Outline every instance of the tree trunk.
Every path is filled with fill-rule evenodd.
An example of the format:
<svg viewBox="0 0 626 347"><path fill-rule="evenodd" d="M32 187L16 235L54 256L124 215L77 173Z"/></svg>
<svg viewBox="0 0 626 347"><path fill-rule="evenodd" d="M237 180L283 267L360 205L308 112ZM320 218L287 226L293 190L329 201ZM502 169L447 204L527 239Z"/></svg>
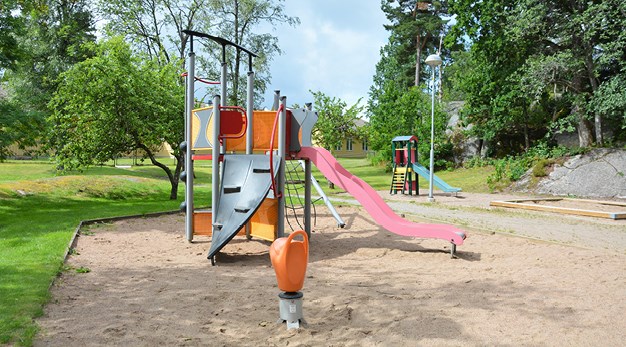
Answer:
<svg viewBox="0 0 626 347"><path fill-rule="evenodd" d="M593 93L595 93L599 86L598 80L595 75L595 68L593 60L593 48L587 48L585 56L585 64L590 85ZM596 112L594 116L594 122L596 142L597 146L602 146L603 144L602 121L602 117L600 113Z"/></svg>
<svg viewBox="0 0 626 347"><path fill-rule="evenodd" d="M578 124L577 128L579 140L579 146L584 148L585 147L590 147L593 142L593 135L592 126L590 122L586 119L584 114L581 110L579 106L575 106L573 112L577 116L578 120Z"/></svg>
<svg viewBox="0 0 626 347"><path fill-rule="evenodd" d="M415 78L414 85L419 87L420 80L421 60L421 54L422 50L421 37L417 34L416 41L416 59Z"/></svg>
<svg viewBox="0 0 626 347"><path fill-rule="evenodd" d="M523 130L524 134L525 146L525 151L528 151L530 147L530 143L528 125L528 111L527 106L525 102L523 102L523 111L524 125Z"/></svg>
<svg viewBox="0 0 626 347"><path fill-rule="evenodd" d="M177 198L179 178L180 176L180 171L182 167L182 161L178 156L177 159L176 174L172 173L172 171L164 164L156 160L154 154L148 147L143 144L139 144L138 147L144 150L150 160L152 164L162 169L167 175L171 185L170 200L176 200Z"/></svg>

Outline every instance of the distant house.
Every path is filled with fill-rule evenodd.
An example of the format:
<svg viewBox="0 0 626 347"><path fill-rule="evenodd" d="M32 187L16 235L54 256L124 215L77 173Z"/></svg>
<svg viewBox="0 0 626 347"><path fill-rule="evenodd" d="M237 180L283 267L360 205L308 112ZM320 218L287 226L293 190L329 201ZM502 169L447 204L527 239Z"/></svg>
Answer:
<svg viewBox="0 0 626 347"><path fill-rule="evenodd" d="M347 137L342 140L341 145L335 148L331 149L331 153L338 158L365 158L370 151L368 145L367 138L357 138ZM355 127L360 128L367 126L368 122L362 119L358 119L355 122Z"/></svg>

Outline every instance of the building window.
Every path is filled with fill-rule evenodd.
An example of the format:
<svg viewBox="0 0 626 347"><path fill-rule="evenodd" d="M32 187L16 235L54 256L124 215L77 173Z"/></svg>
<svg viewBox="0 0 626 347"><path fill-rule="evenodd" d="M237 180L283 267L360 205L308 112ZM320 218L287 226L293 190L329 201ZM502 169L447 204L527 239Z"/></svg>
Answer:
<svg viewBox="0 0 626 347"><path fill-rule="evenodd" d="M340 142L336 147L335 149L338 151L341 151L342 149L342 143Z"/></svg>
<svg viewBox="0 0 626 347"><path fill-rule="evenodd" d="M353 149L353 145L351 137L350 139L349 137L346 141L346 147L347 151L352 151Z"/></svg>
<svg viewBox="0 0 626 347"><path fill-rule="evenodd" d="M362 149L363 151L367 151L369 150L368 147L368 143L366 139L363 139L362 142Z"/></svg>

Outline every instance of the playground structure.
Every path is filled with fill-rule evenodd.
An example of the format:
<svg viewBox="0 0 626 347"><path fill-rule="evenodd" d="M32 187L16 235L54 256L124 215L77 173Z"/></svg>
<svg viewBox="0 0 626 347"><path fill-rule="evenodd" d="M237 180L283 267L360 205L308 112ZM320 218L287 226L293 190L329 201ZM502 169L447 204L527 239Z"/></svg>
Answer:
<svg viewBox="0 0 626 347"><path fill-rule="evenodd" d="M413 193L419 196L419 175L429 181L431 174L429 170L418 162L417 148L418 140L416 136L398 136L392 139L392 151L393 159L392 174L392 180L390 190L390 194L395 194L399 191L403 194L413 195ZM437 176L433 174L433 182L436 187L446 193L457 193L461 191L461 188L453 187Z"/></svg>
<svg viewBox="0 0 626 347"><path fill-rule="evenodd" d="M195 218L193 199L193 160L212 160L212 210L201 214L206 218L211 215L211 245L207 256L215 266L216 255L235 235L243 233L250 238L255 237L271 241L285 236L285 160L300 160L304 168L304 203L303 210L304 230L310 239L311 233L311 162L315 165L326 178L350 194L367 210L377 223L389 231L403 236L442 239L451 243L451 255L456 251L456 246L462 244L466 236L465 232L451 225L439 224L414 223L397 216L372 187L343 168L327 150L312 146L311 133L318 116L310 107L288 110L285 96L275 95L275 111L253 111L253 95L254 73L252 69L252 58L257 55L244 48L224 39L193 31L185 31L191 38L188 66L186 112L186 139L180 146L185 152L185 171L183 175L186 185L185 201L181 207L186 210L185 227L186 236L189 241L193 240L194 224L202 218ZM194 109L195 54L193 48L193 37L206 38L222 45L222 60L221 95L214 96L212 107ZM247 108L222 105L222 96L227 96L225 50L229 45L248 54L249 59Z"/></svg>

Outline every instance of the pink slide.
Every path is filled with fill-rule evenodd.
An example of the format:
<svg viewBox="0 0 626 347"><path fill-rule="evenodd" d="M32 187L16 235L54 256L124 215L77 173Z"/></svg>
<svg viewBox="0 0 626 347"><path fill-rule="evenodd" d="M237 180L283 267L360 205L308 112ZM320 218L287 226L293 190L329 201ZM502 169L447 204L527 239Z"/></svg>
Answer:
<svg viewBox="0 0 626 347"><path fill-rule="evenodd" d="M423 238L434 238L446 240L456 245L461 245L466 236L465 232L451 225L443 224L432 224L411 222L401 218L390 208L372 187L358 177L353 175L339 164L328 150L317 147L303 147L296 157L311 160L326 178L353 196L368 212L378 224L387 230L398 235Z"/></svg>

